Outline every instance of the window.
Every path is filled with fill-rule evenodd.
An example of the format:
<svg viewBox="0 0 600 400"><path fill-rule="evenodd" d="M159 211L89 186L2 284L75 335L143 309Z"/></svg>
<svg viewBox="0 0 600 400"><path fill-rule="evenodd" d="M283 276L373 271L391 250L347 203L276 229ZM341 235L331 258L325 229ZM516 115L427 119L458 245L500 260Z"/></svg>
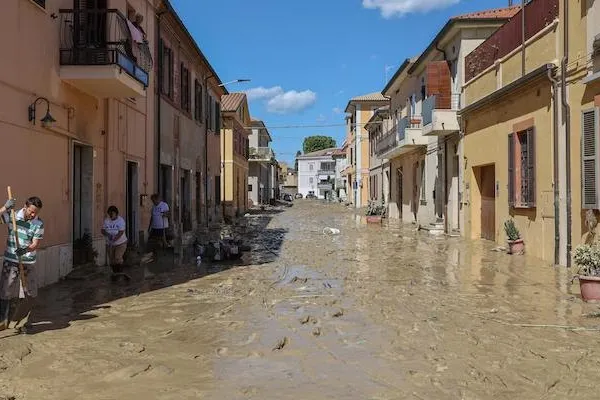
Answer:
<svg viewBox="0 0 600 400"><path fill-rule="evenodd" d="M159 61L162 69L160 78L162 83L160 85L162 94L166 95L172 99L173 97L173 67L174 61L172 49L166 46L165 42L161 38L159 46L160 55L159 53Z"/></svg>
<svg viewBox="0 0 600 400"><path fill-rule="evenodd" d="M582 209L600 209L600 204L598 191L599 189L600 165L600 144L598 140L600 132L599 125L600 121L598 108L582 112L582 139L581 143L582 173Z"/></svg>
<svg viewBox="0 0 600 400"><path fill-rule="evenodd" d="M191 104L190 81L190 74L189 70L185 66L183 62L180 65L180 81L181 79L180 85L181 95L180 93L181 99L181 108L185 111L190 112L191 108Z"/></svg>
<svg viewBox="0 0 600 400"><path fill-rule="evenodd" d="M252 192L253 190L253 186L252 184L248 184L248 192Z"/></svg>
<svg viewBox="0 0 600 400"><path fill-rule="evenodd" d="M215 101L215 132L216 134L220 134L221 128L221 107L219 102Z"/></svg>
<svg viewBox="0 0 600 400"><path fill-rule="evenodd" d="M32 0L34 3L43 8L45 8L45 6L46 0Z"/></svg>
<svg viewBox="0 0 600 400"><path fill-rule="evenodd" d="M310 163L309 166L309 171L313 171L314 170L314 166L313 163Z"/></svg>
<svg viewBox="0 0 600 400"><path fill-rule="evenodd" d="M220 176L216 175L218 176L215 176L215 202L217 205L221 204L221 185Z"/></svg>
<svg viewBox="0 0 600 400"><path fill-rule="evenodd" d="M312 185L314 182L314 178L310 177L309 179L309 183Z"/></svg>
<svg viewBox="0 0 600 400"><path fill-rule="evenodd" d="M421 193L420 198L421 202L426 202L426 181L425 164L425 160L422 160L420 166L421 164Z"/></svg>
<svg viewBox="0 0 600 400"><path fill-rule="evenodd" d="M509 174L508 182L509 194L509 206L516 208L533 208L536 206L535 185L535 141L534 128L532 127L525 130L508 135L508 154L509 158L508 162Z"/></svg>
<svg viewBox="0 0 600 400"><path fill-rule="evenodd" d="M194 116L195 120L199 122L202 122L202 98L203 100L202 91L202 87L197 79L196 79L194 83L194 107L195 105Z"/></svg>

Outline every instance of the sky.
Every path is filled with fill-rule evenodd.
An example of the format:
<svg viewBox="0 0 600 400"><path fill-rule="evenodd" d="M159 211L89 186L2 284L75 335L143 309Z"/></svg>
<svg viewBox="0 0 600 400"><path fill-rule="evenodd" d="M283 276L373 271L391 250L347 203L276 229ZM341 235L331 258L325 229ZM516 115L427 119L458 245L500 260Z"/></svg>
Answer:
<svg viewBox="0 0 600 400"><path fill-rule="evenodd" d="M218 0L171 0L174 7L223 83L238 79L251 79L250 82L227 85L228 92L247 92L251 116L264 121L273 139L272 146L278 159L292 164L297 150L301 150L304 137L314 135L332 136L340 147L345 137L344 110L351 97L374 92L380 92L404 59L417 55L424 50L450 17L469 12L508 6L508 0Z"/></svg>

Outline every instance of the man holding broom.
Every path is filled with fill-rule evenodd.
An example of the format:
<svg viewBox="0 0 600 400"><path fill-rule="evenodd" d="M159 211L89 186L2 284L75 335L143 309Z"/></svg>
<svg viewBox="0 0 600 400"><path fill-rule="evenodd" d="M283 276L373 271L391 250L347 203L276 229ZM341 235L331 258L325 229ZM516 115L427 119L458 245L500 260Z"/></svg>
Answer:
<svg viewBox="0 0 600 400"><path fill-rule="evenodd" d="M42 207L42 201L37 197L29 197L25 203L24 207L17 211L13 211L15 200L10 198L0 209L0 223L8 224L8 232L6 248L4 255L3 265L0 271L0 330L8 328L10 313L10 301L19 298L14 317L17 323L24 321L26 325L33 305L33 300L37 295L37 288L36 271L34 267L36 260L36 251L44 234L44 228L42 220L37 217ZM11 218L11 211L14 212L14 222ZM25 324L20 330L26 328Z"/></svg>

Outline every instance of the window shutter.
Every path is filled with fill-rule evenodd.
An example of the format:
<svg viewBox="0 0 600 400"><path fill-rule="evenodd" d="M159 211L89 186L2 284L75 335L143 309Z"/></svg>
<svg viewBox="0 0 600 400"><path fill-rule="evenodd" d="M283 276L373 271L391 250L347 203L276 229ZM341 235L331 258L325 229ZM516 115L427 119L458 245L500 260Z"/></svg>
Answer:
<svg viewBox="0 0 600 400"><path fill-rule="evenodd" d="M533 127L527 131L528 138L527 136L528 153L527 165L528 189L527 206L531 208L536 207L536 170L535 135L535 128Z"/></svg>
<svg viewBox="0 0 600 400"><path fill-rule="evenodd" d="M599 169L598 164L599 160L598 130L597 132L598 119L598 115L596 110L582 112L582 137L581 141L582 147L581 151L582 155L582 209L596 209L600 208L598 200L598 175Z"/></svg>
<svg viewBox="0 0 600 400"><path fill-rule="evenodd" d="M516 134L510 133L508 136L508 203L511 208L515 206L515 145L514 147Z"/></svg>
<svg viewBox="0 0 600 400"><path fill-rule="evenodd" d="M221 126L221 108L220 103L216 102L215 101L216 111L216 133L219 134L220 134Z"/></svg>
<svg viewBox="0 0 600 400"><path fill-rule="evenodd" d="M159 91L164 94L164 42L161 37L159 40L158 51L158 64L160 72L157 77L158 79L158 83Z"/></svg>
<svg viewBox="0 0 600 400"><path fill-rule="evenodd" d="M181 108L185 110L185 70L183 62L181 62L180 65L180 100Z"/></svg>

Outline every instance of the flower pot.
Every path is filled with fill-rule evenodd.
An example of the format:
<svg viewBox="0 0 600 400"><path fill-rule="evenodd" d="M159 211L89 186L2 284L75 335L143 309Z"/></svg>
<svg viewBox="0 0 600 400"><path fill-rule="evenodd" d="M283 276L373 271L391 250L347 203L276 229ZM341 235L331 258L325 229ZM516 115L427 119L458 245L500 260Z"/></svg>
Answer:
<svg viewBox="0 0 600 400"><path fill-rule="evenodd" d="M366 217L367 221L367 223L374 224L381 224L382 222L382 216L372 215Z"/></svg>
<svg viewBox="0 0 600 400"><path fill-rule="evenodd" d="M600 277L588 276L583 276L579 275L578 279L580 283L580 290L583 301L600 300Z"/></svg>
<svg viewBox="0 0 600 400"><path fill-rule="evenodd" d="M523 239L518 239L513 241L509 240L507 241L508 245L508 254L524 254L525 250L524 243Z"/></svg>

